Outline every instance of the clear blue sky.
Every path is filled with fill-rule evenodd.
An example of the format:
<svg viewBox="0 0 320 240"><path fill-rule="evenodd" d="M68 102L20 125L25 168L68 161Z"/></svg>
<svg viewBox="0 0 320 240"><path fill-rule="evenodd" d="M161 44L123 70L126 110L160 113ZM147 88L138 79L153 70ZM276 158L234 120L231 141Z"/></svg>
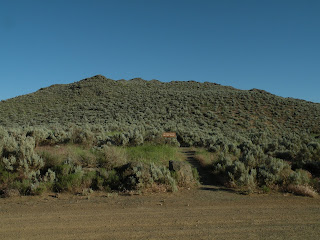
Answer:
<svg viewBox="0 0 320 240"><path fill-rule="evenodd" d="M242 89L259 88L284 97L293 97L320 103L320 0L150 0L0 0L0 100L32 92L54 84L71 83L98 74L114 79L141 77L147 80L156 79L163 81L177 80L182 81L190 80L214 82Z"/></svg>

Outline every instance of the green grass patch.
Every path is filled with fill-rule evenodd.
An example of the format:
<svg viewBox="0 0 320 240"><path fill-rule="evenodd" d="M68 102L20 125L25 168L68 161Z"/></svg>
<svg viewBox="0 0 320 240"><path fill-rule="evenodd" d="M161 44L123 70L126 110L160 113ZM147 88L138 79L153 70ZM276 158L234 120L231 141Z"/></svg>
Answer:
<svg viewBox="0 0 320 240"><path fill-rule="evenodd" d="M100 151L95 151L83 147L79 145L67 144L68 145L37 147L36 151L44 160L47 168L53 168L62 164L67 161L71 160L75 164L84 167L101 167L109 169L122 165L128 162L136 162L153 163L167 165L170 160L183 160L183 156L180 152L178 147L167 145L163 145L147 144L139 146L123 147L117 147L113 146L104 148Z"/></svg>
<svg viewBox="0 0 320 240"><path fill-rule="evenodd" d="M182 158L179 152L179 148L167 145L160 145L144 144L146 145L125 148L127 153L128 161L131 162L138 162L151 163L167 165L170 159L171 160L182 160Z"/></svg>

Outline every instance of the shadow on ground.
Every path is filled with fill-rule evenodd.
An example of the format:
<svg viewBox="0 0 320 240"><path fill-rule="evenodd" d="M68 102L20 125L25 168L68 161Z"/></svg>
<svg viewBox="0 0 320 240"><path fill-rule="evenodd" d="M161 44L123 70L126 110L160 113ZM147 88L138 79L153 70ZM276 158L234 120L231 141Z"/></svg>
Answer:
<svg viewBox="0 0 320 240"><path fill-rule="evenodd" d="M211 191L215 192L215 191L219 192L217 191L221 191L233 193L238 193L238 191L220 186L219 186L204 185L200 187L200 190Z"/></svg>

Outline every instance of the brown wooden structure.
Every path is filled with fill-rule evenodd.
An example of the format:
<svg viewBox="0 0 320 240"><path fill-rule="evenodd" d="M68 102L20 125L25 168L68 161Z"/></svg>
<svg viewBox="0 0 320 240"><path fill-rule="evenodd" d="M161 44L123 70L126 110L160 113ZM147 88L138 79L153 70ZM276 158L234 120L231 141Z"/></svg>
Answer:
<svg viewBox="0 0 320 240"><path fill-rule="evenodd" d="M174 132L164 132L162 135L162 137L169 138L176 138L176 133Z"/></svg>

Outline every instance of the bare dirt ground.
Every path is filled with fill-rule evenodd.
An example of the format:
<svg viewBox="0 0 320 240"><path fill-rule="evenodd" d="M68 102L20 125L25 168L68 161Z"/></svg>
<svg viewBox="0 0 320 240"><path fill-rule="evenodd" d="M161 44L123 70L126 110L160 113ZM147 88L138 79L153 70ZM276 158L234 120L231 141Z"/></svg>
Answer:
<svg viewBox="0 0 320 240"><path fill-rule="evenodd" d="M67 195L61 195L57 198L48 195L39 197L19 197L7 199L0 199L0 239L137 239L320 239L320 199L274 193L269 195L240 195L231 191L210 186L203 186L197 189L186 190L176 193L160 193L143 195L123 196L100 194L88 197Z"/></svg>

